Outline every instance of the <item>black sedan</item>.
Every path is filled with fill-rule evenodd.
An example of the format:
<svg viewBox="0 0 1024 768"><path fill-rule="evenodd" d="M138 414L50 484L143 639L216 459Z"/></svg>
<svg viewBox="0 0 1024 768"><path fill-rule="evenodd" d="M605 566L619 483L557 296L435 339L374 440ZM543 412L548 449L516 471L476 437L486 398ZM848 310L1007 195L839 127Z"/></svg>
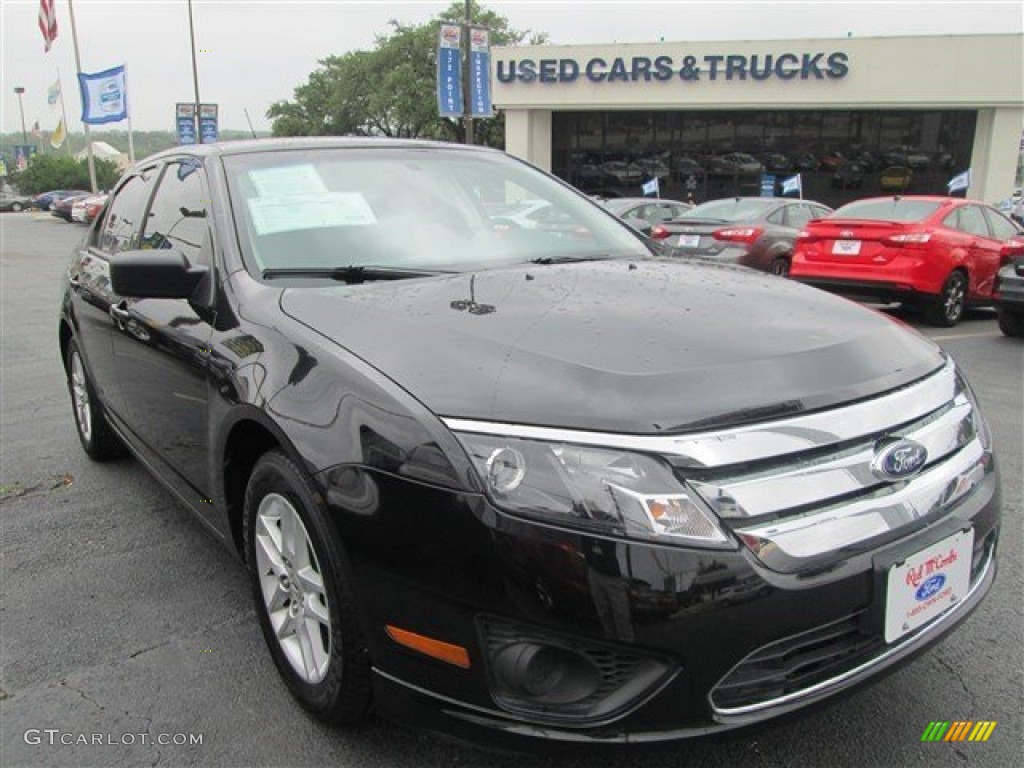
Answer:
<svg viewBox="0 0 1024 768"><path fill-rule="evenodd" d="M999 329L1007 336L1016 337L1024 337L1024 259L1018 258L1002 266L997 274L995 288L993 294L994 301L997 312Z"/></svg>
<svg viewBox="0 0 1024 768"><path fill-rule="evenodd" d="M737 264L783 276L788 274L797 233L809 220L829 215L831 209L814 201L753 197L737 197L709 201L693 208L671 221L662 223L653 229L651 237L672 249L676 255L710 259L722 263Z"/></svg>
<svg viewBox="0 0 1024 768"><path fill-rule="evenodd" d="M917 655L969 616L995 578L1000 499L989 433L962 374L938 347L889 318L802 285L735 268L653 258L650 241L566 184L500 152L456 145L362 139L301 139L185 146L148 158L127 173L70 261L58 326L78 437L88 456L101 461L130 450L245 564L265 641L286 688L314 715L332 723L355 723L370 711L500 748L522 740L605 744L698 736L766 719L840 693ZM523 200L544 200L569 223L555 228L511 227L488 213ZM203 579L201 563L178 564Z"/></svg>

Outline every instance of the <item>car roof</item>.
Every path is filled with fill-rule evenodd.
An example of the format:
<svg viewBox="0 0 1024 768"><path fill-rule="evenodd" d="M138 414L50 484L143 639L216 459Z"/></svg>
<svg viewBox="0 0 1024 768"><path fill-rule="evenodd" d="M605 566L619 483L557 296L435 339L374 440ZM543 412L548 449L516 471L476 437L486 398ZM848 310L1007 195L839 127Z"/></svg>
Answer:
<svg viewBox="0 0 1024 768"><path fill-rule="evenodd" d="M396 139L380 137L289 137L228 141L215 143L178 146L156 153L138 162L136 166L142 165L168 157L179 157L184 154L199 157L217 157L308 149L402 148L425 149L452 151L494 152L499 151L486 147L445 142L411 139Z"/></svg>

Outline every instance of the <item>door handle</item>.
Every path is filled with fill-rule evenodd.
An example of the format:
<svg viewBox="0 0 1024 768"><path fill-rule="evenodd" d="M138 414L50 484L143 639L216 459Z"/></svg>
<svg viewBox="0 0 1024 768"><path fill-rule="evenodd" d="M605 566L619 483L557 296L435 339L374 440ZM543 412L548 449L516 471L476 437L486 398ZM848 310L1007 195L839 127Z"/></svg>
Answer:
<svg viewBox="0 0 1024 768"><path fill-rule="evenodd" d="M126 309L123 304L111 305L109 311L111 317L118 321L125 322L129 322L132 320L130 312Z"/></svg>

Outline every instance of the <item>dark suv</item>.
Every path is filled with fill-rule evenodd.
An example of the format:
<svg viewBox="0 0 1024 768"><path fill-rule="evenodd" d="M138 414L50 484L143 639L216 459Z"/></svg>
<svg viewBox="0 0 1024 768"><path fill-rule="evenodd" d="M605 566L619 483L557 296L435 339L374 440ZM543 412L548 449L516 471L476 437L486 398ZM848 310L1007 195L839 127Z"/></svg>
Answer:
<svg viewBox="0 0 1024 768"><path fill-rule="evenodd" d="M958 367L936 345L892 320L809 287L729 267L654 258L649 240L574 189L501 152L451 145L366 139L301 139L181 147L148 158L127 173L70 262L58 330L80 444L97 461L131 451L246 565L261 629L285 686L315 717L352 724L370 711L498 747L518 740L608 743L673 739L742 726L816 703L908 660L951 630L977 607L995 579L1000 499L989 431ZM510 227L501 213L522 200L545 200L566 222L557 228Z"/></svg>

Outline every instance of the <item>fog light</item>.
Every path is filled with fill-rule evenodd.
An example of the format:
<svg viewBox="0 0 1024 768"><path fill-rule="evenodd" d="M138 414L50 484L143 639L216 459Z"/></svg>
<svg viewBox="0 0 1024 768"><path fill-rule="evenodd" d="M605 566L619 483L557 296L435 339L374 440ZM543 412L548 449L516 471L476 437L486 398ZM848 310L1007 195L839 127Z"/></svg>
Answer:
<svg viewBox="0 0 1024 768"><path fill-rule="evenodd" d="M500 685L515 696L527 698L539 703L554 705L567 704L583 700L595 693L600 683L600 672L588 658L565 648L527 643L515 643L502 649L494 658L494 673Z"/></svg>

